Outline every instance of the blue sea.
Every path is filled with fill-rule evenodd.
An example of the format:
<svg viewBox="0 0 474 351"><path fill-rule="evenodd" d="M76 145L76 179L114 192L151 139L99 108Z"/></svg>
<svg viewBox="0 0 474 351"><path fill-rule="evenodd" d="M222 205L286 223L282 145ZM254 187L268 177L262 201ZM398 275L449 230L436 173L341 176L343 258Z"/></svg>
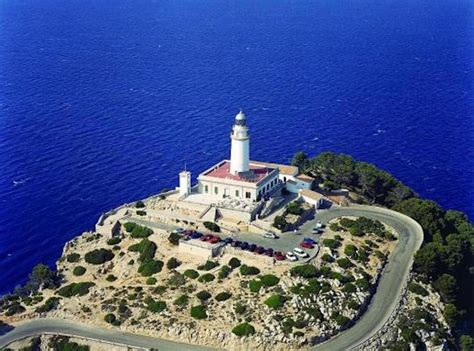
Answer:
<svg viewBox="0 0 474 351"><path fill-rule="evenodd" d="M195 176L211 164L229 156L229 134L234 115L243 108L251 127L251 159L288 162L296 150L303 150L312 155L327 150L349 154L389 171L423 196L474 216L473 68L472 59L473 39L472 3L467 0L436 1L426 0L237 1L51 0L0 0L0 294L24 282L30 270L38 261L53 265L66 241L92 227L101 213L120 205L176 186L179 172L185 165Z"/></svg>

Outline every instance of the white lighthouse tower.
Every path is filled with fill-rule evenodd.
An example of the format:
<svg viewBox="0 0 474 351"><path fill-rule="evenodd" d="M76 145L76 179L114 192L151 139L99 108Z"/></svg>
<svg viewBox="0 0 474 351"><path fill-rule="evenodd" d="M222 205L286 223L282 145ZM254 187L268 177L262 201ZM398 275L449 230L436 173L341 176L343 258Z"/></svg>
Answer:
<svg viewBox="0 0 474 351"><path fill-rule="evenodd" d="M249 171L249 138L248 127L246 123L246 115L241 111L236 115L234 124L232 128L231 137L231 159L230 172L233 174L237 174L241 172L245 172Z"/></svg>

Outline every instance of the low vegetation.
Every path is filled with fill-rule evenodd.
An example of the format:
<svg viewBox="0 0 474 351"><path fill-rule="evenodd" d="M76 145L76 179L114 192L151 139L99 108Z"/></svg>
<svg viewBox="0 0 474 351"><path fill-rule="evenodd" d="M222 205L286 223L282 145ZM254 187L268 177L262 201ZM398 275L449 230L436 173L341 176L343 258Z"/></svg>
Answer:
<svg viewBox="0 0 474 351"><path fill-rule="evenodd" d="M86 262L92 264L97 265L102 264L113 259L116 256L110 250L102 248L98 249L96 249L86 253L84 257Z"/></svg>

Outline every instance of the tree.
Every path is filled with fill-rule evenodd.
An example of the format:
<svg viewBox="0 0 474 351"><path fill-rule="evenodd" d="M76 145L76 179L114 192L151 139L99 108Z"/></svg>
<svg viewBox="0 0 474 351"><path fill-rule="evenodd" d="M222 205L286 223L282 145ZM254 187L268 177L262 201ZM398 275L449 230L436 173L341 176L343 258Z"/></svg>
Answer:
<svg viewBox="0 0 474 351"><path fill-rule="evenodd" d="M446 303L451 303L455 301L457 292L456 279L451 275L447 274L443 274L433 283L433 287L438 291L441 296L442 300Z"/></svg>
<svg viewBox="0 0 474 351"><path fill-rule="evenodd" d="M38 289L49 288L56 288L57 277L56 273L52 271L49 267L43 264L37 264L33 269L29 276L28 287L34 291Z"/></svg>
<svg viewBox="0 0 474 351"><path fill-rule="evenodd" d="M299 170L302 171L304 170L307 163L307 156L305 152L300 151L296 153L295 154L291 162L291 165L298 167Z"/></svg>
<svg viewBox="0 0 474 351"><path fill-rule="evenodd" d="M255 333L255 328L250 324L245 322L236 326L232 329L232 333L233 333L238 336L246 336L251 335Z"/></svg>
<svg viewBox="0 0 474 351"><path fill-rule="evenodd" d="M455 305L451 304L446 304L444 307L443 315L446 321L450 326L454 328L460 316L460 312L457 309Z"/></svg>
<svg viewBox="0 0 474 351"><path fill-rule="evenodd" d="M428 277L435 277L441 269L441 259L443 252L443 248L440 244L431 242L433 243L428 243L421 247L415 255L414 264L415 270L423 274Z"/></svg>

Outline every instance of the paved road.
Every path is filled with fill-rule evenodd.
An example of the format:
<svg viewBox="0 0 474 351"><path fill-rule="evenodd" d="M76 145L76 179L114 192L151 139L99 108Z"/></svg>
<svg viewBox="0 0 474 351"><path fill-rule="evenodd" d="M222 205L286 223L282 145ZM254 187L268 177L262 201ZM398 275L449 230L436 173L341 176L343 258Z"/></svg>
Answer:
<svg viewBox="0 0 474 351"><path fill-rule="evenodd" d="M314 220L307 223L301 228L301 232L306 232L312 228L318 219L325 223L331 219L343 216L363 216L379 220L393 227L399 234L399 239L395 250L391 256L381 279L377 290L366 312L358 322L352 327L323 344L314 347L315 350L345 350L355 347L366 340L380 329L389 317L399 299L403 283L410 270L414 254L422 244L423 232L419 224L408 217L389 210L365 206L352 206L347 208L337 208L319 212ZM194 351L213 350L209 348L172 342L145 336L94 327L69 321L44 319L22 323L4 335L0 336L0 347L4 347L12 341L46 332L65 334L70 334L112 342L143 347L154 347L162 351L190 350Z"/></svg>

